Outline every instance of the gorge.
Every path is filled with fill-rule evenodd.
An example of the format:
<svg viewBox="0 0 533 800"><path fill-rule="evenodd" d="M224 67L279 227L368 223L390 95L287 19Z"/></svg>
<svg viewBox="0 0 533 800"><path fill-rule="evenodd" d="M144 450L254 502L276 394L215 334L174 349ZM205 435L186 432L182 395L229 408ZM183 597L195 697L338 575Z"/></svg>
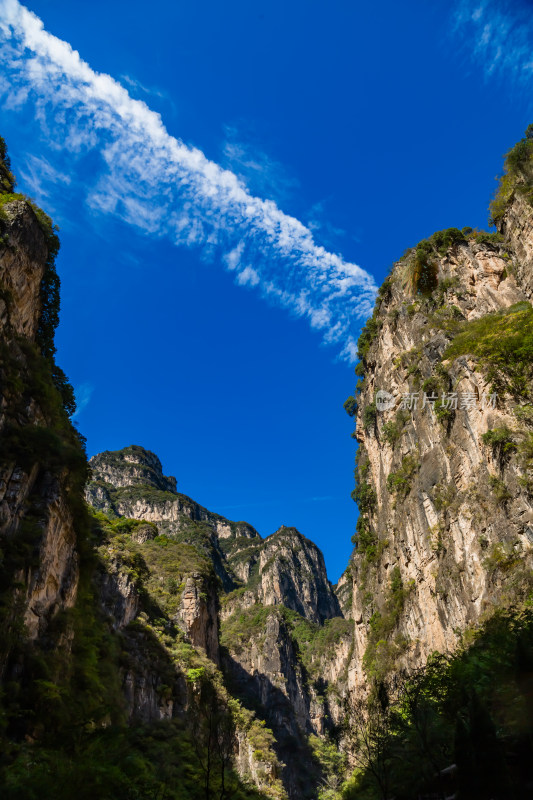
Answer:
<svg viewBox="0 0 533 800"><path fill-rule="evenodd" d="M0 782L4 797L325 800L377 798L520 798L532 791L533 688L533 132L531 128L507 156L505 173L491 210L496 232L450 228L419 243L394 264L359 340L358 384L344 407L356 421L357 459L354 497L359 509L353 555L336 587L328 581L322 552L295 528L282 526L265 539L247 522L229 520L179 492L175 477L166 476L158 456L136 444L86 458L83 437L69 419L75 407L72 387L55 361L54 332L58 323L59 283L54 263L60 242L49 216L16 190L4 142L0 139L0 312L1 340L0 475L1 619Z"/></svg>

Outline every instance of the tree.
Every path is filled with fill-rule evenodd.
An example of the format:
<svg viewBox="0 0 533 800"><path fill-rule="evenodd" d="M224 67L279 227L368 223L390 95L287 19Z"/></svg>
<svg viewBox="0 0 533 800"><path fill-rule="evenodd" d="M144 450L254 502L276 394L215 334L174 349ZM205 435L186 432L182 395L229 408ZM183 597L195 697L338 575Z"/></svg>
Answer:
<svg viewBox="0 0 533 800"><path fill-rule="evenodd" d="M191 709L193 744L204 779L204 792L205 800L229 800L231 788L226 785L235 743L235 729L230 710L203 668L188 671L187 678L192 684L193 701Z"/></svg>

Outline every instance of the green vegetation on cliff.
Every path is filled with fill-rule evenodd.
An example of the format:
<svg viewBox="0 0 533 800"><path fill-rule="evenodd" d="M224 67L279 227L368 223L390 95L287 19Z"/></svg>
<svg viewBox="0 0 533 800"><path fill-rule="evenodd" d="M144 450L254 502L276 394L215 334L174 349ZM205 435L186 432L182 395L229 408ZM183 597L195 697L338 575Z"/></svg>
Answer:
<svg viewBox="0 0 533 800"><path fill-rule="evenodd" d="M57 234L59 229L50 218L31 198L19 193L14 193L15 180L10 170L10 163L4 138L0 137L0 244L9 247L10 243L5 237L8 218L4 207L17 201L25 202L32 210L44 237L46 248L46 257L39 295L40 309L37 336L37 342L43 356L49 362L52 380L60 394L65 408L69 415L75 412L76 407L73 389L63 371L55 362L56 349L54 339L56 329L59 323L60 299L60 281L56 268L56 260L60 247L60 241Z"/></svg>
<svg viewBox="0 0 533 800"><path fill-rule="evenodd" d="M530 398L533 373L533 308L529 302L521 302L504 311L492 314L464 323L444 354L444 359L453 359L465 354L476 357L492 385L494 391L500 394L508 393L517 399Z"/></svg>
<svg viewBox="0 0 533 800"><path fill-rule="evenodd" d="M410 675L398 675L379 684L363 715L360 701L354 700L356 712L346 730L352 747L359 752L359 768L337 796L343 800L383 800L390 797L400 798L457 796L463 798L491 798L505 800L527 796L532 779L533 695L533 605L529 602L520 606L499 611L478 629L465 633L459 651L453 656L433 655L426 666Z"/></svg>
<svg viewBox="0 0 533 800"><path fill-rule="evenodd" d="M524 137L507 153L504 164L504 173L500 179L499 186L495 196L490 205L491 220L496 224L501 222L509 205L512 200L514 193L520 194L529 204L533 204L533 124L528 126Z"/></svg>
<svg viewBox="0 0 533 800"><path fill-rule="evenodd" d="M85 540L80 542L80 580L75 607L56 615L41 646L18 639L11 656L25 665L21 678L9 678L0 704L0 780L6 800L31 800L44 797L69 798L116 800L164 798L168 800L203 800L214 797L260 800L265 796L242 781L231 766L236 726L247 731L251 742L263 742L263 760L271 760L271 736L253 716L227 695L216 667L187 643L168 617L176 611L176 591L169 582L178 582L185 570L205 568L205 559L191 547L159 537L139 545L128 536L147 523L129 520L110 521L98 513L91 523ZM129 725L122 683L126 675L145 669L151 678L157 704L170 700L189 703L189 713L167 721ZM146 611L122 632L113 630L101 609L100 586L111 562L134 583Z"/></svg>
<svg viewBox="0 0 533 800"><path fill-rule="evenodd" d="M266 606L257 604L247 608L238 610L221 624L221 645L233 653L239 653L251 646L261 647L265 634L265 626L269 617L275 618L288 629L302 663L311 675L319 676L321 661L343 638L350 637L353 633L353 621L338 617L327 620L320 626L306 619L296 612L282 605Z"/></svg>

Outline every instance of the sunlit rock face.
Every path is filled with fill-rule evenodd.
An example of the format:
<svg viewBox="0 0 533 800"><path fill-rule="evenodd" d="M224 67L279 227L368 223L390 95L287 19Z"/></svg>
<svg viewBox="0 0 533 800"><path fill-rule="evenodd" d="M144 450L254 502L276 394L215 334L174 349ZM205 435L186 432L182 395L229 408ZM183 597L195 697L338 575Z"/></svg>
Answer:
<svg viewBox="0 0 533 800"><path fill-rule="evenodd" d="M533 513L530 476L522 450L531 433L526 413L532 387L524 386L521 396L496 385L487 361L471 352L491 335L492 316L483 328L471 326L486 315L513 310L502 325L513 325L513 313L527 313L531 296L533 232L531 207L513 204L503 225L506 236L476 237L476 232L456 233L455 241L438 240L417 264L414 250L395 265L380 294L363 355L364 382L357 398L356 437L359 444L357 497L361 512L357 536L359 544L337 589L345 610L356 622L351 674L354 686L364 691L370 676L380 676L401 666L415 667L424 664L430 653L452 651L465 627L476 623L500 603L527 590L532 561ZM448 345L466 328L472 337L464 352L447 354ZM430 291L415 290L416 270L426 270L431 282ZM375 403L378 389L393 396L381 410Z"/></svg>

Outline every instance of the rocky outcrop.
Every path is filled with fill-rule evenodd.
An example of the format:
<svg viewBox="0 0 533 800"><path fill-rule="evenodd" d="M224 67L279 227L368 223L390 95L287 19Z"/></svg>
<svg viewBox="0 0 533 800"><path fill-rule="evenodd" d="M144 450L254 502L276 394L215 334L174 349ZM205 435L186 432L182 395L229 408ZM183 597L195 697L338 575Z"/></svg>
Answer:
<svg viewBox="0 0 533 800"><path fill-rule="evenodd" d="M185 495L176 492L176 478L163 475L161 463L155 454L139 446L133 445L118 451L106 451L90 459L92 479L86 486L85 494L87 502L96 509L114 515L156 523L160 533L189 543L208 554L226 591L235 588L239 579L233 571L226 554L228 548L235 554L250 546L250 540L260 540L259 535L252 526L244 522L234 522L208 510Z"/></svg>
<svg viewBox="0 0 533 800"><path fill-rule="evenodd" d="M174 547L191 546L207 560L203 568L183 567L176 561L173 574L179 583L176 608L169 616L189 642L221 666L234 696L239 697L245 706L255 709L275 735L274 747L280 762L285 764L280 774L289 796L295 800L313 794L321 773L310 752L308 736L325 734L342 719L341 688L347 684L353 623L343 620L339 602L327 578L323 556L317 547L293 528L283 527L264 540L249 524L232 522L211 512L175 490L163 473L157 456L135 445L120 451L103 453L91 458L92 481L86 486L86 499L101 511L136 523L128 532L139 555L147 559L149 585L158 585L157 564L149 562L154 530ZM112 583L115 600L112 616L126 626L139 611L139 592L130 578L131 554L122 561L110 539L106 580ZM254 775L257 786L271 786L277 779L277 768L271 758L262 764L262 748L251 749L249 738L239 731L236 759L242 771ZM161 718L161 706L153 680L146 677L144 669L131 669L126 680L127 695L142 705L144 718ZM221 593L222 649L219 653L218 609L220 589L209 575L208 563L212 565L227 591ZM295 631L299 624L304 626L306 639L299 642ZM332 622L322 642L323 622ZM293 752L289 763L285 760L288 748ZM162 574L159 583L168 581Z"/></svg>
<svg viewBox="0 0 533 800"><path fill-rule="evenodd" d="M524 294L530 299L533 295L533 208L527 200L519 194L514 194L505 214L499 222L498 227L500 231L505 237L515 257L516 271L516 277Z"/></svg>
<svg viewBox="0 0 533 800"><path fill-rule="evenodd" d="M225 602L224 615L229 616L238 607L248 607L257 603L267 606L282 605L297 612L310 621L320 623L328 619L342 615L338 600L328 580L323 556L319 549L294 528L282 526L279 530L259 543L254 543L254 547L245 549L229 558L234 570L246 581L246 586Z"/></svg>
<svg viewBox="0 0 533 800"><path fill-rule="evenodd" d="M140 447L133 445L120 451L105 451L93 457L90 462L93 475L96 480L112 485L115 489L132 486L150 486L158 490L176 493L176 479L171 476L163 476L161 462L155 454Z"/></svg>
<svg viewBox="0 0 533 800"><path fill-rule="evenodd" d="M187 496L176 492L176 478L163 475L161 462L155 454L137 445L132 445L117 451L106 451L92 457L89 461L92 479L86 486L86 499L96 509L126 517L168 524L165 528L172 533L180 533L180 527L186 527L189 521L205 523L219 539L252 539L260 536L253 527L244 522L232 522L217 514L209 511Z"/></svg>
<svg viewBox="0 0 533 800"><path fill-rule="evenodd" d="M0 321L4 337L7 332L24 337L31 341L35 341L41 308L40 299L40 288L44 273L48 252L46 237L31 206L24 200L14 199L0 206L3 242L0 246Z"/></svg>
<svg viewBox="0 0 533 800"><path fill-rule="evenodd" d="M357 398L358 482L355 494L361 513L358 523L358 547L351 561L352 603L350 613L357 624L353 658L355 684L363 690L371 676L378 677L402 664L412 668L422 665L430 653L451 651L461 633L514 593L527 587L532 564L533 500L527 485L527 469L520 450L530 434L521 411L531 387L518 398L498 376L500 371L474 355L480 337L491 335L491 329L473 328L474 322L498 311L509 315L488 318L507 332L513 324L513 313L528 315L530 268L523 259L531 245L522 240L519 253L511 247L515 224L509 218L507 242L497 236L452 230L434 236L398 262L381 290L374 314L361 339L364 381ZM460 352L446 349L463 330L473 336ZM517 236L521 239L529 228L526 219ZM387 393L380 405L379 389Z"/></svg>
<svg viewBox="0 0 533 800"><path fill-rule="evenodd" d="M182 593L176 619L179 627L183 630L191 644L204 650L208 657L218 664L219 660L218 615L218 598L216 585L202 574L194 573L186 577L185 587Z"/></svg>
<svg viewBox="0 0 533 800"><path fill-rule="evenodd" d="M263 540L254 528L246 523L230 521L208 510L171 488L176 479L164 477L159 459L152 453L138 446L131 446L119 451L101 453L90 460L92 479L86 487L86 499L96 509L121 516L155 523L160 533L191 544L208 554L226 590L240 589L223 613L232 614L237 604L246 607L258 602L268 606L280 604L296 611L311 621L318 622L341 615L338 601L327 578L323 555L317 547L293 528L282 527L274 534Z"/></svg>

